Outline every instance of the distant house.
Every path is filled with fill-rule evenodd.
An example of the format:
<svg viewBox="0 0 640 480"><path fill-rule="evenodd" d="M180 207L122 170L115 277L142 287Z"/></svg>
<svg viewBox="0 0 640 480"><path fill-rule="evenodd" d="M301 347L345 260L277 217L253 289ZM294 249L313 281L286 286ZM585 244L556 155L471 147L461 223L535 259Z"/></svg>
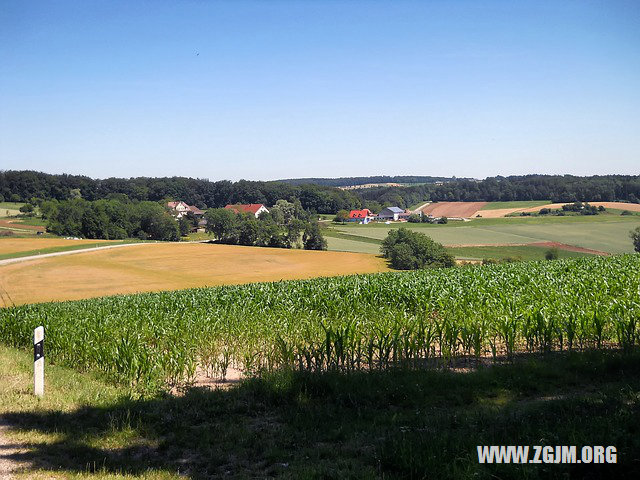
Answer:
<svg viewBox="0 0 640 480"><path fill-rule="evenodd" d="M398 207L386 207L377 215L376 219L384 221L396 221L400 219L405 218L409 216L409 214L406 214L404 210Z"/></svg>
<svg viewBox="0 0 640 480"><path fill-rule="evenodd" d="M234 211L236 213L249 213L253 214L257 219L260 214L264 212L269 213L268 209L266 208L264 204L237 204L235 205L227 205L223 208Z"/></svg>
<svg viewBox="0 0 640 480"><path fill-rule="evenodd" d="M365 224L369 223L374 217L374 214L368 209L363 209L359 210L351 210L348 220L350 222L357 222Z"/></svg>
<svg viewBox="0 0 640 480"><path fill-rule="evenodd" d="M176 218L181 218L186 215L190 212L197 216L202 216L205 212L195 206L191 206L182 201L177 201L173 202L168 202L167 206L173 211Z"/></svg>

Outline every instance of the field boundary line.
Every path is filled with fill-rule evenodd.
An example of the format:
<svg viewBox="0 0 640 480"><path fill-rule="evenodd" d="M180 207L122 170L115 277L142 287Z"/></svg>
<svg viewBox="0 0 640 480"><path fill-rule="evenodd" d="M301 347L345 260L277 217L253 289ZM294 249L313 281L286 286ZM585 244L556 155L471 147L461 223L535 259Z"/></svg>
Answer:
<svg viewBox="0 0 640 480"><path fill-rule="evenodd" d="M153 243L141 242L139 243L134 243L102 246L98 247L90 247L83 249L65 251L22 257L0 260L0 266L16 263L36 260L39 259L64 255L67 255L83 253L100 250L134 246L139 245L149 245Z"/></svg>

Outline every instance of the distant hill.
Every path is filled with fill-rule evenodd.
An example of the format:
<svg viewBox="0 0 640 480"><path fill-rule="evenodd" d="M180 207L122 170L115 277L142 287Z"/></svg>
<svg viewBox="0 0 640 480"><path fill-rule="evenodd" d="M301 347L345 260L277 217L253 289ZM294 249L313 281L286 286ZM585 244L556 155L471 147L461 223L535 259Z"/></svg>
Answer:
<svg viewBox="0 0 640 480"><path fill-rule="evenodd" d="M288 179L276 180L280 182L294 185L313 184L325 186L339 187L368 186L372 184L430 184L460 180L455 177L414 176L384 176L349 177L329 178L310 178Z"/></svg>

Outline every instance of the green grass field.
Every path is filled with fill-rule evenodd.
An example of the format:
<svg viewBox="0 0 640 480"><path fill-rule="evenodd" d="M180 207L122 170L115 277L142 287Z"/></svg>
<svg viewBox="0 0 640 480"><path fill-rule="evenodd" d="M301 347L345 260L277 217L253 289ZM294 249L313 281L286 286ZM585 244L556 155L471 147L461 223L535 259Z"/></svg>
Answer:
<svg viewBox="0 0 640 480"><path fill-rule="evenodd" d="M0 218L5 218L10 216L14 216L20 213L19 208L24 205L24 203L8 202L0 202Z"/></svg>
<svg viewBox="0 0 640 480"><path fill-rule="evenodd" d="M399 371L312 375L281 373L243 382L227 390L189 389L182 394L132 398L125 387L116 387L91 374L80 374L64 367L47 365L46 397L38 399L31 394L32 356L0 345L0 412L9 444L24 448L18 458L25 463L23 470L15 474L15 480L86 479L102 480L129 479L162 480L185 478L437 478L441 479L540 478L638 478L640 466L640 354L603 351L570 354L526 355L507 364L460 373L452 371ZM618 465L536 465L478 464L476 445L616 445Z"/></svg>
<svg viewBox="0 0 640 480"><path fill-rule="evenodd" d="M640 216L599 216L551 217L528 217L485 219L475 219L469 222L457 222L451 221L446 225L412 224L408 223L388 225L375 223L367 225L348 224L331 226L336 232L353 236L358 236L381 241L391 228L405 227L427 234L436 241L448 245L478 245L525 244L546 241L552 241L610 253L628 253L633 251L633 246L628 233L640 225ZM372 247L353 241L339 243L330 240L328 248L359 252L370 252Z"/></svg>
<svg viewBox="0 0 640 480"><path fill-rule="evenodd" d="M526 261L535 260L544 260L546 252L550 249L548 247L534 246L486 246L484 247L461 247L447 248L447 250L457 258L477 260L484 259L514 259ZM558 250L558 258L573 258L591 255L585 253L562 250Z"/></svg>
<svg viewBox="0 0 640 480"><path fill-rule="evenodd" d="M546 201L506 201L502 202L500 201L487 203L481 210L505 209L510 208L528 208L545 205L551 203L551 201Z"/></svg>

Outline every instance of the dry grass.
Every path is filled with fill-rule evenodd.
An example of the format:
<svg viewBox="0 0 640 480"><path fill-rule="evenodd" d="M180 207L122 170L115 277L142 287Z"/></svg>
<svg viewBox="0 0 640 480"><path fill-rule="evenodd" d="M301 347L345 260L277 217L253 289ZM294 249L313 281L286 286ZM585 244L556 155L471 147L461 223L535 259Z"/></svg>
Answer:
<svg viewBox="0 0 640 480"><path fill-rule="evenodd" d="M555 203L526 208L514 208L498 209L478 211L476 214L480 214L483 218L500 218L512 213L521 212L529 212L533 213L538 212L543 208L554 209L561 209L563 205L567 205L567 202L563 203ZM588 202L589 204L597 207L602 206L608 209L626 210L636 212L640 212L640 204L635 204L619 202Z"/></svg>
<svg viewBox="0 0 640 480"><path fill-rule="evenodd" d="M0 241L0 255L21 252L35 251L41 249L46 249L56 247L81 245L94 244L103 244L107 242L106 240L66 240L62 238L2 238Z"/></svg>
<svg viewBox="0 0 640 480"><path fill-rule="evenodd" d="M368 254L292 250L205 244L174 244L147 244L132 248L101 250L64 256L37 259L0 267L0 306L49 301L69 300L128 293L182 289L196 287L308 278L359 273L372 273L387 270L386 262L381 258Z"/></svg>

